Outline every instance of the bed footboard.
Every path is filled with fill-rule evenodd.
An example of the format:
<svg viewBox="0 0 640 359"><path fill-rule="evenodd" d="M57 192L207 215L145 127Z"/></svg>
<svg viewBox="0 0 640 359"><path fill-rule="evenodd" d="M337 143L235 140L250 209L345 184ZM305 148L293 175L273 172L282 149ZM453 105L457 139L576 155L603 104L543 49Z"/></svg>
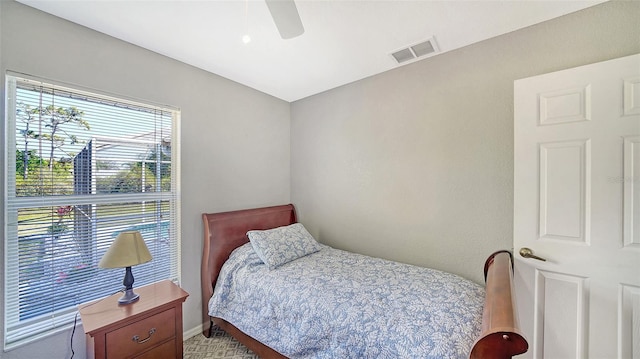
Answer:
<svg viewBox="0 0 640 359"><path fill-rule="evenodd" d="M484 269L486 284L486 295L483 313L481 334L474 344L470 355L471 359L491 358L500 359L508 358L526 352L528 348L528 343L519 330L513 290L513 261L510 251L499 251L494 253L486 260Z"/></svg>

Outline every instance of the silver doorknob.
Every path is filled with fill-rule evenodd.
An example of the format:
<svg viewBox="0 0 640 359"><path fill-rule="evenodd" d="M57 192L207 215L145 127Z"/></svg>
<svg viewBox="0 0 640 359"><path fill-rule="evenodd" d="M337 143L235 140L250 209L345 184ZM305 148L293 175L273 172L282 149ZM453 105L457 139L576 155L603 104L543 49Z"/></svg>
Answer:
<svg viewBox="0 0 640 359"><path fill-rule="evenodd" d="M524 247L520 249L519 253L522 257L526 258L530 258L542 261L547 261L544 258L534 255L532 250L528 248Z"/></svg>

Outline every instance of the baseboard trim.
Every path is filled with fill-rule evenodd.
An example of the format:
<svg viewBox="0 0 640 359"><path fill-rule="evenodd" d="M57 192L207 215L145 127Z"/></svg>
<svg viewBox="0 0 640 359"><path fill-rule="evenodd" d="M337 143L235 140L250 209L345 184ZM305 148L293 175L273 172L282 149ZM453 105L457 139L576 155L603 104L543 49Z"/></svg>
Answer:
<svg viewBox="0 0 640 359"><path fill-rule="evenodd" d="M187 340L197 335L202 333L203 329L203 325L201 324L191 329L187 330L183 332L183 340Z"/></svg>

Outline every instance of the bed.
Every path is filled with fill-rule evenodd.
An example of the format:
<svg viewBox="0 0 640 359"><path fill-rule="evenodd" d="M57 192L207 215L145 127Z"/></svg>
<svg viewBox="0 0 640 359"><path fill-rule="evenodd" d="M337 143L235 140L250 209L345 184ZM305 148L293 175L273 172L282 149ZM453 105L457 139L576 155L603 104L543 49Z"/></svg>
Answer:
<svg viewBox="0 0 640 359"><path fill-rule="evenodd" d="M509 251L499 251L488 257L484 269L486 283L484 287L448 273L345 252L317 243L297 220L294 205L284 205L227 212L203 214L204 237L201 273L204 335L209 337L215 324L263 358L399 357L446 358L508 358L527 351L528 345L518 328L512 285L513 260ZM285 238L295 238L295 242L281 241ZM366 272L370 266L374 274Z"/></svg>

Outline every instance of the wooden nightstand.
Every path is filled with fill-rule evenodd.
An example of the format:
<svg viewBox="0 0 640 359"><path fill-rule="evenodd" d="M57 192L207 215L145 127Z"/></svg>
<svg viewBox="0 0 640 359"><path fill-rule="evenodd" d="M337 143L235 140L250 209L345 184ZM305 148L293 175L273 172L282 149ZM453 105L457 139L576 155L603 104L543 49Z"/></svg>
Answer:
<svg viewBox="0 0 640 359"><path fill-rule="evenodd" d="M117 301L121 293L90 303L80 305L79 310L85 332L87 336L87 357L96 359L147 358L183 358L183 350L182 304L189 294L170 281L168 280L133 289L141 296L137 302L127 305L119 306Z"/></svg>

